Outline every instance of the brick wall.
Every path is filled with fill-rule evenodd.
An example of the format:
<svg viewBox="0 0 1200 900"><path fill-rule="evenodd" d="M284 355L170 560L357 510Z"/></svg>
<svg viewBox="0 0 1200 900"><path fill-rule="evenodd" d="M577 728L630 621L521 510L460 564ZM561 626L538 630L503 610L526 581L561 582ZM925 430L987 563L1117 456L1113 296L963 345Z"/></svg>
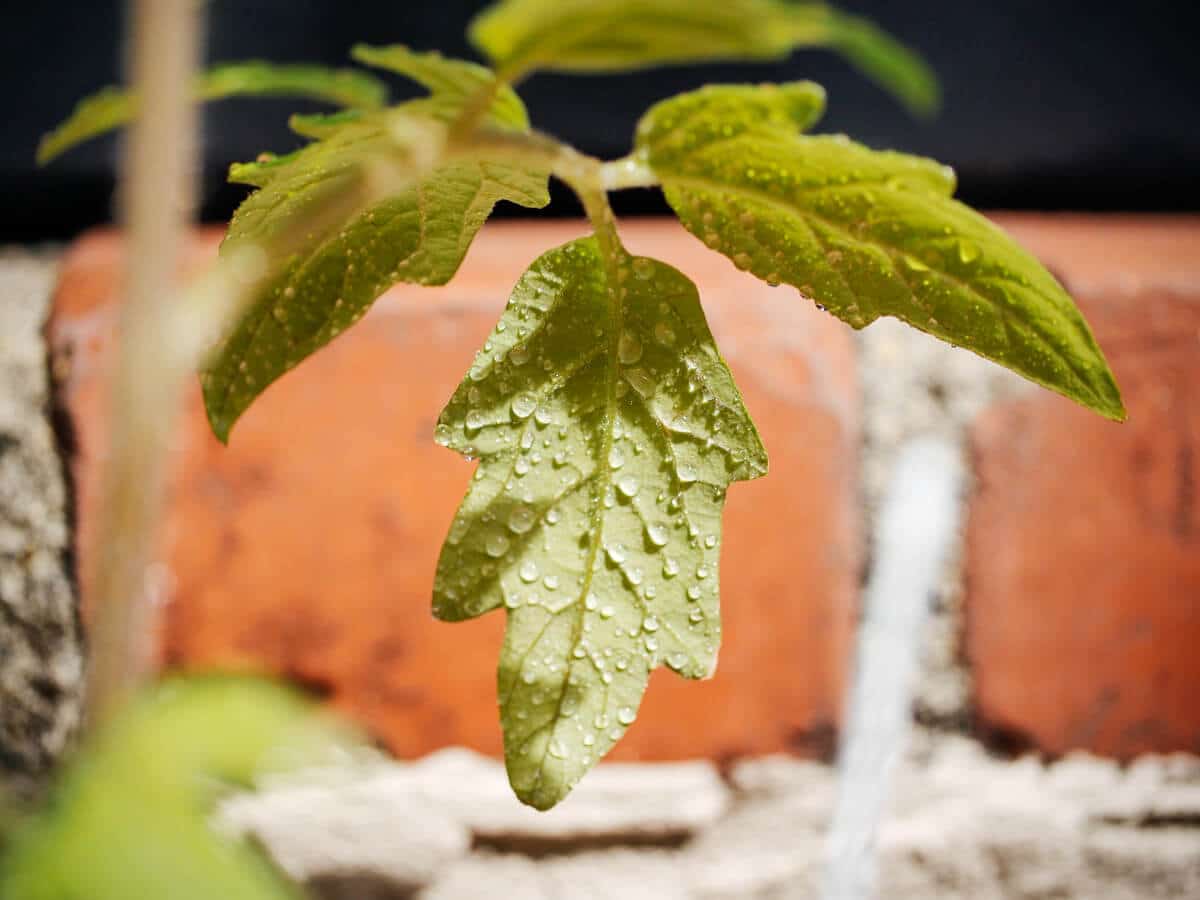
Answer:
<svg viewBox="0 0 1200 900"><path fill-rule="evenodd" d="M726 757L780 751L825 755L836 735L861 583L870 553L871 516L896 446L908 435L939 430L961 443L972 465L965 534L936 598L917 713L945 727L978 727L998 744L1060 753L1079 747L1124 759L1140 752L1200 749L1200 526L1192 450L1200 419L1200 218L1004 217L1001 222L1044 259L1079 299L1124 388L1131 420L1114 426L965 353L884 321L857 335L784 288L772 289L737 271L671 223L631 221L624 231L631 250L670 261L697 281L711 325L771 453L771 476L730 489L722 570L725 635L717 677L699 684L656 673L639 718L615 753L618 758ZM499 752L494 675L503 615L450 626L431 619L428 596L438 549L472 467L432 442L433 422L502 308L510 286L538 252L582 233L579 223L500 223L487 227L450 288L396 287L353 329L268 390L222 448L208 433L196 390L189 394L162 551L167 599L160 646L165 666L258 669L293 678L326 696L401 756L417 755L452 743ZM48 333L60 401L72 428L79 564L89 563L105 423L103 393L122 247L112 232L83 237L67 255ZM189 266L210 260L218 235L198 235Z"/></svg>

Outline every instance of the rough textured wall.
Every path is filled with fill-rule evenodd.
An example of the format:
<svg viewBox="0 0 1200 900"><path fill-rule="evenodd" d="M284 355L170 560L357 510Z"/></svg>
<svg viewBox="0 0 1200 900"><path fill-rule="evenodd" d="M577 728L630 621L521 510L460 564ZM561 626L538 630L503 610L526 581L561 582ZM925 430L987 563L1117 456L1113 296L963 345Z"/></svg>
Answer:
<svg viewBox="0 0 1200 900"><path fill-rule="evenodd" d="M16 793L30 792L70 740L79 720L82 685L82 640L68 562L70 542L66 485L51 423L45 351L40 334L56 270L50 257L7 250L0 255L0 777Z"/></svg>

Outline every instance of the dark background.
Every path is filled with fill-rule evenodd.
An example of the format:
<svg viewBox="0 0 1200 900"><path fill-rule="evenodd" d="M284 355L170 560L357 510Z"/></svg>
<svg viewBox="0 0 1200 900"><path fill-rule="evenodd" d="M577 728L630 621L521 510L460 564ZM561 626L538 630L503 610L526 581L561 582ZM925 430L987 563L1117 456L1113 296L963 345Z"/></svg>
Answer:
<svg viewBox="0 0 1200 900"><path fill-rule="evenodd" d="M959 169L962 199L990 209L1200 210L1200 10L1189 0L1113 4L1097 0L844 0L843 9L871 16L928 57L944 82L946 102L938 119L912 120L893 100L826 50L800 50L787 63L659 69L621 76L535 76L520 87L535 124L604 157L626 153L637 116L651 102L710 80L755 81L809 77L822 83L829 92L829 111L819 130L843 131L872 146L891 147L938 157ZM0 52L4 82L5 136L0 145L0 191L4 198L0 240L63 238L111 216L116 139L108 137L74 150L40 171L32 163L38 137L69 113L78 97L120 79L123 3L94 0L32 4L4 0ZM463 37L464 26L483 0L210 0L207 57L212 61L261 58L282 62L346 63L348 48L357 41L394 42L475 58ZM263 149L285 151L299 144L284 125L288 113L306 107L300 102L245 99L221 102L205 111L203 213L207 219L226 218L245 190L223 184L223 172L230 161L250 159ZM634 191L616 198L618 212L655 212L665 209L653 191ZM556 195L555 212L574 213L570 199ZM398 97L411 90L396 81Z"/></svg>

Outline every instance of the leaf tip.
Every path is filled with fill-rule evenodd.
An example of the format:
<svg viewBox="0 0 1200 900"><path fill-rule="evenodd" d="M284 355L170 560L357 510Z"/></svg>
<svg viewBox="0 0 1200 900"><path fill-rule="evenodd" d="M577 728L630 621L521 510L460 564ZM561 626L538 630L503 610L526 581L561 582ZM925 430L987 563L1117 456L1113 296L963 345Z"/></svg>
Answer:
<svg viewBox="0 0 1200 900"><path fill-rule="evenodd" d="M44 166L57 157L59 153L54 137L53 133L43 136L39 142L35 154L35 162L38 167Z"/></svg>
<svg viewBox="0 0 1200 900"><path fill-rule="evenodd" d="M218 441L224 446L228 446L230 435L235 419L228 416L221 412L205 398L205 408L211 431Z"/></svg>

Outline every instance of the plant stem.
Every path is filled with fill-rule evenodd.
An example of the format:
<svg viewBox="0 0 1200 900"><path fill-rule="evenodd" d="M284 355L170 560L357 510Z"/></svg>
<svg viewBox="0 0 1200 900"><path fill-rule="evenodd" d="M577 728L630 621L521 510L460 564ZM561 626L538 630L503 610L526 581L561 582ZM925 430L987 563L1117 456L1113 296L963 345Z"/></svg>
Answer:
<svg viewBox="0 0 1200 900"><path fill-rule="evenodd" d="M134 121L122 167L121 195L127 236L124 300L119 318L117 359L110 390L110 432L96 560L85 584L93 612L88 689L88 720L93 727L109 719L135 689L148 668L153 613L145 575L155 552L170 440L182 377L172 363L171 290L191 209L195 114L190 94L199 54L201 4L194 0L133 0L131 7L131 86L140 99L140 116Z"/></svg>
<svg viewBox="0 0 1200 900"><path fill-rule="evenodd" d="M595 158L579 152L567 145L561 145L559 155L553 167L553 174L569 186L579 198L596 235L605 262L618 260L625 252L616 231L615 220L608 198L603 178L603 164Z"/></svg>
<svg viewBox="0 0 1200 900"><path fill-rule="evenodd" d="M656 174L636 156L632 154L620 159L603 163L601 169L601 180L605 190L612 191L633 188L645 188L659 186L659 180Z"/></svg>

